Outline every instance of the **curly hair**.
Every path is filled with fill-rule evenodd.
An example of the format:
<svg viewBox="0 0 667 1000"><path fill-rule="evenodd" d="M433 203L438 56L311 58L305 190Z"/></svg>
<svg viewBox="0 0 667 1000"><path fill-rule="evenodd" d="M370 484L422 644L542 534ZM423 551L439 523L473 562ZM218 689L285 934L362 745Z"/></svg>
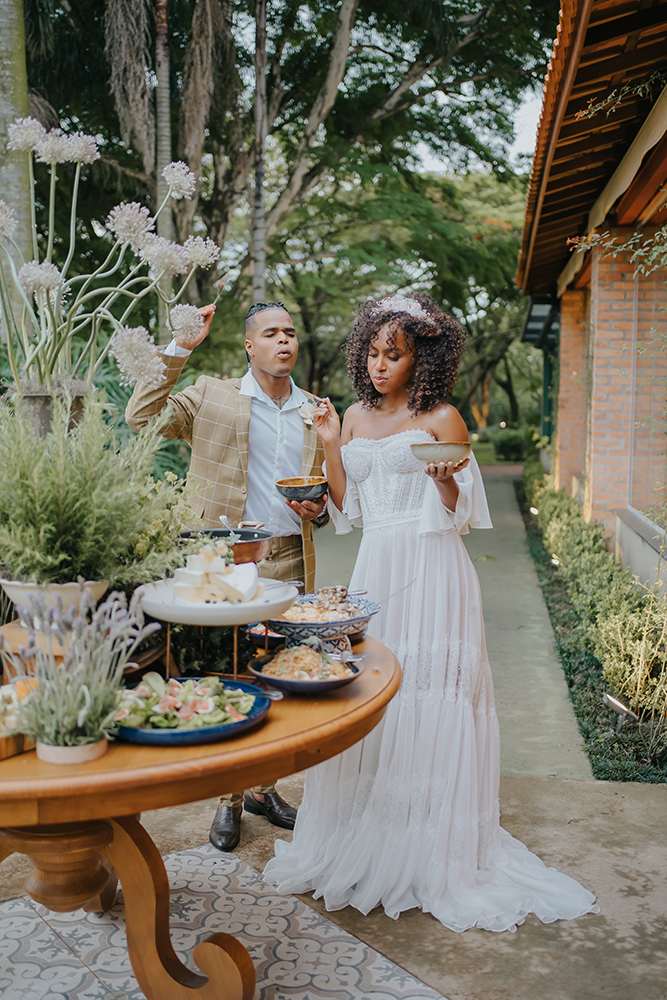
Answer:
<svg viewBox="0 0 667 1000"><path fill-rule="evenodd" d="M394 344L397 333L404 332L408 349L415 363L409 386L408 409L413 412L429 411L438 405L448 401L457 379L457 371L464 349L463 331L458 323L450 316L442 311L431 297L422 293L416 293L409 298L419 303L427 314L428 318L413 315L409 312L397 311L393 308L382 309L382 301L368 301L361 307L352 332L345 346L348 375L363 407L371 409L381 400L382 394L375 389L368 372L367 361L370 345L376 340L382 327L389 326L389 345Z"/></svg>

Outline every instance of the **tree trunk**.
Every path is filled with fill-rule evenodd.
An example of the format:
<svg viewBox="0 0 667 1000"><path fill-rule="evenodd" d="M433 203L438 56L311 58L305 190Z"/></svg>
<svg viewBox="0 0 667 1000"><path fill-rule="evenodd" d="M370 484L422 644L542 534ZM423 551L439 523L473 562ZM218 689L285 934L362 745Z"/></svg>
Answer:
<svg viewBox="0 0 667 1000"><path fill-rule="evenodd" d="M157 128L156 151L156 209L161 205L167 193L168 187L162 175L163 168L171 162L170 64L169 55L167 5L168 0L155 0L156 42L156 124ZM174 225L171 205L167 205L157 220L157 234L169 240L174 240ZM167 323L168 308L160 297L158 311L158 343L165 344L171 339ZM160 285L163 295L171 295L172 283L170 278L163 278Z"/></svg>
<svg viewBox="0 0 667 1000"><path fill-rule="evenodd" d="M266 295L266 230L264 190L265 156L267 132L266 55L266 0L256 0L255 9L256 26L255 69L256 80L254 110L255 134L255 185L252 230L253 282L252 288L253 303L265 301Z"/></svg>
<svg viewBox="0 0 667 1000"><path fill-rule="evenodd" d="M23 8L22 0L0 0L0 116L0 197L13 209L19 224L14 237L26 260L32 259L30 219L30 199L28 153L7 150L7 128L16 118L28 116L28 97ZM8 268L5 261L4 269L10 297L10 306L17 321L21 321L21 300L14 291ZM6 318L0 314L0 335L4 339L7 335Z"/></svg>
<svg viewBox="0 0 667 1000"><path fill-rule="evenodd" d="M507 357L506 355L504 359L505 378L501 379L496 372L494 377L497 383L507 394L510 407L510 422L518 426L519 420L519 402L514 388L512 376Z"/></svg>
<svg viewBox="0 0 667 1000"><path fill-rule="evenodd" d="M490 389L491 373L484 380L481 387L481 401L471 400L471 410L478 429L485 429L488 425L488 421L490 406Z"/></svg>

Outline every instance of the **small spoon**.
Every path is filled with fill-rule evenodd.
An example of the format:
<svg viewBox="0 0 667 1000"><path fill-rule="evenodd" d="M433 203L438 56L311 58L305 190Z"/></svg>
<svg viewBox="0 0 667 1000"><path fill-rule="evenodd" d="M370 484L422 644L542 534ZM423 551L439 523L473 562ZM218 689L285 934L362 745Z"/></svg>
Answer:
<svg viewBox="0 0 667 1000"><path fill-rule="evenodd" d="M226 515L219 515L219 519L223 526L224 527L231 532L234 530L231 525Z"/></svg>

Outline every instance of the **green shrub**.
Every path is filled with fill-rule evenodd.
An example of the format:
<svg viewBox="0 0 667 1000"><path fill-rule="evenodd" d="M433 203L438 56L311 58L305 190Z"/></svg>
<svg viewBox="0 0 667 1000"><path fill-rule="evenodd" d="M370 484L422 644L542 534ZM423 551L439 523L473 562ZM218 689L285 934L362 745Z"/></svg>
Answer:
<svg viewBox="0 0 667 1000"><path fill-rule="evenodd" d="M586 522L577 502L562 492L553 490L548 480L528 476L524 479L533 485L527 493L537 510L545 548L557 565L566 584L568 595L578 616L577 631L580 644L601 660L605 682L614 692L627 700L636 711L667 713L667 607L663 595L655 589L642 587L634 576L617 561L608 549L604 525L599 521Z"/></svg>
<svg viewBox="0 0 667 1000"><path fill-rule="evenodd" d="M155 456L161 446L160 419L125 441L119 442L105 402L94 392L84 400L83 414L71 429L69 403L55 399L50 433L40 437L20 399L0 401L0 467L3 477L0 493L0 569L5 577L43 584L74 581L80 576L87 580L107 579L116 584L142 583L158 578L181 561L182 553L177 545L182 521L188 515L183 482L168 472L163 482L152 478Z"/></svg>
<svg viewBox="0 0 667 1000"><path fill-rule="evenodd" d="M524 432L520 430L507 429L491 436L491 440L493 447L496 459L503 461L519 462L523 460L526 450L526 437Z"/></svg>

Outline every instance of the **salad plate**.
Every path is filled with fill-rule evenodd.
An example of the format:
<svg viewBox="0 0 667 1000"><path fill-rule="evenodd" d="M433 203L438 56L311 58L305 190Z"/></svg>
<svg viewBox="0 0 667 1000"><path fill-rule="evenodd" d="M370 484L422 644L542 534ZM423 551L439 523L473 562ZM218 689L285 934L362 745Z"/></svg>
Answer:
<svg viewBox="0 0 667 1000"><path fill-rule="evenodd" d="M245 697L249 695L254 697L254 701L250 707L241 719L228 721L221 724L203 725L196 728L189 727L179 728L160 728L124 725L120 719L115 738L117 740L138 744L158 746L189 746L222 741L237 736L258 723L266 716L271 704L271 699L255 685L230 679L229 683L224 685L226 690L225 699L244 706ZM131 705L133 692L148 686L145 675L139 683L127 688L121 694L121 706L125 703ZM218 680L206 677L183 677L174 679L184 686L190 681L196 684ZM163 681L165 689L169 688L169 683ZM240 696L234 697L234 692L240 692Z"/></svg>
<svg viewBox="0 0 667 1000"><path fill-rule="evenodd" d="M182 598L175 598L173 594L173 579L164 579L144 586L141 595L142 610L156 619L177 623L210 626L222 626L243 625L275 617L292 606L298 595L296 586L278 581L260 579L265 591L261 597L242 603L223 601L213 604L189 601Z"/></svg>

